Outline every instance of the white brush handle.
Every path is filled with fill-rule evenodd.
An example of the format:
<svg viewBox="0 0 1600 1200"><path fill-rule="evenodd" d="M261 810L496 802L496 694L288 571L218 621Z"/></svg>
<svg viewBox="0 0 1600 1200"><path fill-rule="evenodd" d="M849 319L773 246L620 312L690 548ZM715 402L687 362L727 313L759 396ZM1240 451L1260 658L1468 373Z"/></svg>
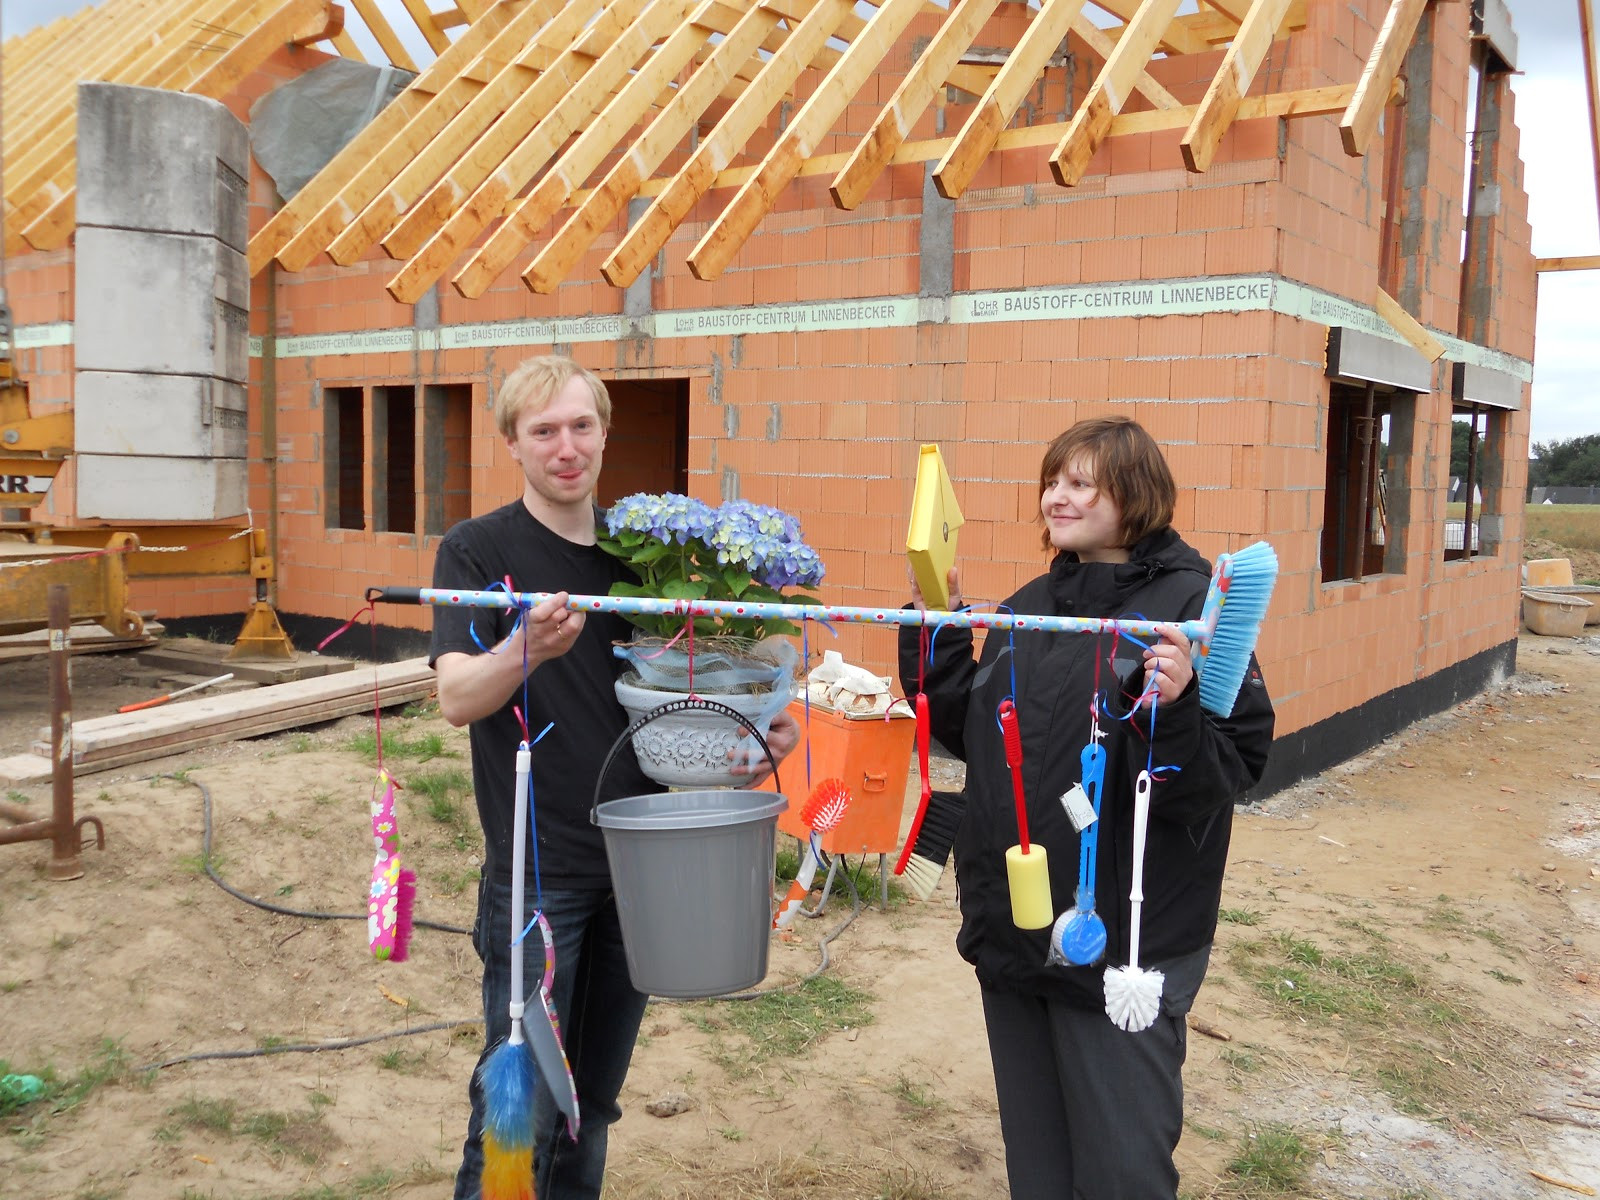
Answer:
<svg viewBox="0 0 1600 1200"><path fill-rule="evenodd" d="M1131 910L1131 925L1129 943L1129 967L1138 968L1143 887L1144 858L1151 792L1151 778L1148 771L1141 771L1136 782L1134 805L1132 884L1130 892Z"/></svg>
<svg viewBox="0 0 1600 1200"><path fill-rule="evenodd" d="M814 842L809 840L801 865L784 901L774 919L773 928L778 929L788 928L793 922L811 888L819 863Z"/></svg>
<svg viewBox="0 0 1600 1200"><path fill-rule="evenodd" d="M531 767L531 749L524 743L519 747L516 758L513 857L511 887L511 987L510 993L513 1040L520 1041L520 1020L524 1004L523 963L524 958L521 934L523 926L524 880L528 815L529 782Z"/></svg>

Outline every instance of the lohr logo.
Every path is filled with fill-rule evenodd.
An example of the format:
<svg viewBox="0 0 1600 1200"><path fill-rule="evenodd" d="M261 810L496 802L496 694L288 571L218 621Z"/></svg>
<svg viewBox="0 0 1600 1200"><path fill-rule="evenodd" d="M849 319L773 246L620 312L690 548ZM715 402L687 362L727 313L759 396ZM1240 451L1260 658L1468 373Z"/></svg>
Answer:
<svg viewBox="0 0 1600 1200"><path fill-rule="evenodd" d="M51 477L34 477L15 475L0 475L0 495L23 495L47 492L52 481Z"/></svg>

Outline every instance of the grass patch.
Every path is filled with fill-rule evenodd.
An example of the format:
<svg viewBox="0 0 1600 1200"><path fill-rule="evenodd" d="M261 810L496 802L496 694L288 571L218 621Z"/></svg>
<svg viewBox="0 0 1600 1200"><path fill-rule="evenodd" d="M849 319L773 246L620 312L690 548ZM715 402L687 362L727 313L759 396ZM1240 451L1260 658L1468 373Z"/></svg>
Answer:
<svg viewBox="0 0 1600 1200"><path fill-rule="evenodd" d="M454 827L466 822L468 802L472 795L472 782L469 773L457 767L417 774L406 782L406 787L423 800L426 813L435 822Z"/></svg>
<svg viewBox="0 0 1600 1200"><path fill-rule="evenodd" d="M689 1023L712 1038L712 1058L730 1074L739 1077L774 1059L796 1059L830 1033L871 1023L874 1018L869 1007L872 996L826 975L807 980L794 989L769 992L751 1000L686 1006L684 1016Z"/></svg>
<svg viewBox="0 0 1600 1200"><path fill-rule="evenodd" d="M309 1111L292 1113L274 1111L242 1112L234 1100L196 1097L184 1101L167 1112L172 1121L156 1130L157 1140L176 1143L188 1132L231 1138L247 1138L257 1142L275 1157L291 1156L309 1165L319 1163L339 1144L336 1135L323 1124L321 1110L327 1102L313 1103Z"/></svg>
<svg viewBox="0 0 1600 1200"><path fill-rule="evenodd" d="M1600 550L1600 506L1588 505L1530 505L1525 508L1525 538L1546 540L1568 548L1592 550Z"/></svg>
<svg viewBox="0 0 1600 1200"><path fill-rule="evenodd" d="M1237 944L1230 952L1230 962L1243 981L1284 1016L1347 1045L1353 1071L1366 1076L1388 1095L1398 1110L1417 1116L1494 1121L1514 1111L1518 1103L1502 1085L1518 1059L1513 1034L1496 1028L1466 1008L1422 970L1400 960L1392 944L1370 935L1364 945L1335 953L1287 932Z"/></svg>
<svg viewBox="0 0 1600 1200"><path fill-rule="evenodd" d="M878 902L882 886L878 871L870 856L864 856L853 863L842 855L829 895L831 905L835 897L850 898L852 885L864 904ZM801 864L801 844L794 842L794 848L779 848L775 858L774 875L781 896L797 875ZM888 907L892 909L906 902L907 894L900 881L891 875L888 881ZM826 880L827 866L819 866L813 885L813 892L819 892Z"/></svg>
<svg viewBox="0 0 1600 1200"><path fill-rule="evenodd" d="M1220 922L1245 926L1254 926L1260 923L1262 919L1262 914L1254 910L1238 908L1222 908L1217 915Z"/></svg>
<svg viewBox="0 0 1600 1200"><path fill-rule="evenodd" d="M442 733L430 731L411 735L404 732L391 732L385 735L383 745L385 756L394 759L426 762L439 757L459 757L459 753L448 748ZM375 763L377 759L377 738L374 731L365 730L351 737L346 744L346 749Z"/></svg>
<svg viewBox="0 0 1600 1200"><path fill-rule="evenodd" d="M1287 1195L1304 1196L1303 1185L1313 1160L1314 1151L1291 1127L1273 1124L1264 1126L1247 1134L1240 1152L1228 1165L1228 1173L1249 1186L1246 1194L1254 1196Z"/></svg>

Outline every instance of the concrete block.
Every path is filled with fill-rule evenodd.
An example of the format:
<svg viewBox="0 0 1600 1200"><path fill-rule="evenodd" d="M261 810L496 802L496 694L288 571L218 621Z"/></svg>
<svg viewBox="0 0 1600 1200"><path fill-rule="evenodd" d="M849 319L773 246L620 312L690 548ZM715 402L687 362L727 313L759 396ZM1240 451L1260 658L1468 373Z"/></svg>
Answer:
<svg viewBox="0 0 1600 1200"><path fill-rule="evenodd" d="M76 218L79 225L213 236L242 253L247 243L248 134L245 126L220 103L208 98L158 89L89 82L78 84Z"/></svg>
<svg viewBox="0 0 1600 1200"><path fill-rule="evenodd" d="M247 475L245 458L193 458L80 454L75 459L78 471L77 514L86 518L135 521L210 521L243 515L247 508Z"/></svg>
<svg viewBox="0 0 1600 1200"><path fill-rule="evenodd" d="M213 376L241 383L248 382L248 268L243 254L210 237L115 230L79 226L76 237L75 272L76 307L75 340L76 367L81 371L112 371Z"/></svg>
<svg viewBox="0 0 1600 1200"><path fill-rule="evenodd" d="M245 385L206 376L157 375L80 371L75 381L75 447L79 453L192 457L245 457L247 453L247 395Z"/></svg>

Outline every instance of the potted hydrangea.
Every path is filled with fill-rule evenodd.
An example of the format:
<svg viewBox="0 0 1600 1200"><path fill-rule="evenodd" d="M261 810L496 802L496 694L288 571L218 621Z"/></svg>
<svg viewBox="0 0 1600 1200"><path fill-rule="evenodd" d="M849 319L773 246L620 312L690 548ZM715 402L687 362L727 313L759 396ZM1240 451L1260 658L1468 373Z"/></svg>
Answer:
<svg viewBox="0 0 1600 1200"><path fill-rule="evenodd" d="M811 597L789 590L816 586L825 572L819 556L803 539L797 519L778 509L737 499L715 507L685 495L640 493L618 500L607 513L598 537L601 546L630 565L640 582L614 584L611 594L677 600L817 603ZM632 665L615 684L619 700L634 719L673 699L693 693L737 709L763 731L789 700L798 657L791 643L768 635L798 633L794 622L771 618L638 614L627 617L639 630L634 640L618 650ZM729 772L731 750L745 739L742 728L713 712L686 712L645 725L633 739L642 768L659 782L674 786L726 786L743 780Z"/></svg>

